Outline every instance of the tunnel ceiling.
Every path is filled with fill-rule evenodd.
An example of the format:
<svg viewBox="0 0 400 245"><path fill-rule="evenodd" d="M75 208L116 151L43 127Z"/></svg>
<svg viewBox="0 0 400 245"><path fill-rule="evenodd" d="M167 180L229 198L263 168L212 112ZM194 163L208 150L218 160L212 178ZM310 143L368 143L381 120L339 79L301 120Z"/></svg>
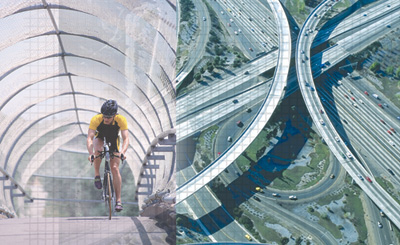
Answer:
<svg viewBox="0 0 400 245"><path fill-rule="evenodd" d="M161 133L175 127L175 89L172 81L175 76L176 22L175 2L166 1L98 0L64 0L59 1L19 0L1 0L0 5L0 83L0 166L14 176L27 176L18 166L28 150L36 149L38 159L32 160L23 168L35 169L68 141L80 136L84 139L91 117L98 113L103 102L107 99L116 99L120 107L119 112L127 118L130 138L129 159L136 163L141 161L152 140ZM11 201L4 187L6 181L2 181L0 202L10 206ZM78 153L86 150L81 147L74 150Z"/></svg>

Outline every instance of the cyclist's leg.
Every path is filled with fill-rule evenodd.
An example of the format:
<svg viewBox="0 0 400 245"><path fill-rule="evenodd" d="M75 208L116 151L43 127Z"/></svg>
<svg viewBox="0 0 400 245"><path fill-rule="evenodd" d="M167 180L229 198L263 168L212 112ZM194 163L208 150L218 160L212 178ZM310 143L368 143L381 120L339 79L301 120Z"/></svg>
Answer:
<svg viewBox="0 0 400 245"><path fill-rule="evenodd" d="M97 156L100 154L99 152L103 151L103 140L99 138L94 138L94 139L93 143L95 152L94 155ZM100 176L99 169L100 169L101 161L103 159L99 158L95 158L94 163L95 172L95 176Z"/></svg>
<svg viewBox="0 0 400 245"><path fill-rule="evenodd" d="M115 156L112 160L111 158L111 170L113 178L113 183L115 191L116 197L116 201L119 202L121 201L121 185L122 181L121 176L119 171L119 167L120 159L116 157ZM119 153L115 152L114 155L118 155L119 157Z"/></svg>

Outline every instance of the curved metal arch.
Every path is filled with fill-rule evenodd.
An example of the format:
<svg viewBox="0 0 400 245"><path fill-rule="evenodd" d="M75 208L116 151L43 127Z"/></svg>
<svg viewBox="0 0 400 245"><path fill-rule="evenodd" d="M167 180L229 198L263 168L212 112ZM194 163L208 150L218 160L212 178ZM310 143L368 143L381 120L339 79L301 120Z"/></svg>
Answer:
<svg viewBox="0 0 400 245"><path fill-rule="evenodd" d="M146 74L146 75L151 82L153 84L157 91L159 95L159 96L162 100L164 105L164 108L166 108L166 110L168 117L170 125L170 128L173 128L174 126L172 121L171 114L169 110L169 108L164 98L164 97L161 92L154 83L150 76L149 77L147 73Z"/></svg>
<svg viewBox="0 0 400 245"><path fill-rule="evenodd" d="M112 22L108 21L107 20L107 19L102 18L99 16L90 12L84 11L77 8L69 7L62 5L64 7L60 8L59 6L62 6L60 5L49 5L49 9L57 9L71 11L75 11L80 13L87 14L91 16L95 17L104 21L112 26L118 26ZM145 22L143 23L148 23L152 28L152 29L156 31L156 33L159 33L162 38L169 47L174 54L176 55L176 54L175 50L171 47L170 43L166 40L164 36L158 31L156 27L145 21L141 16L136 14L135 16L143 20ZM128 8L124 5L118 2L116 2L118 5L123 7L126 11L130 13L135 13ZM133 39L131 40L135 40L134 37L135 36L129 36ZM57 6L57 7L53 7L53 6Z"/></svg>
<svg viewBox="0 0 400 245"><path fill-rule="evenodd" d="M17 119L18 118L28 110L34 106L36 106L38 103L29 106L19 113L12 121L13 122L9 124L0 137L0 143L2 142L4 138L8 131ZM130 112L123 107L120 107L136 124L141 130L144 136L146 136L147 142L150 143L150 140L147 134L147 133L139 123L133 116ZM68 93L63 93L49 97L48 97L41 101L39 103L44 101L48 99L54 98L62 96L75 94L80 95L89 96L97 98L99 98L93 95L77 92L66 92ZM81 110L86 111L92 111L92 110L85 109L81 109ZM101 99L105 101L107 100L104 98L100 98ZM98 113L96 110L92 112ZM148 126L151 126L150 122ZM155 135L155 133L153 130L153 134ZM148 121L147 117L146 120Z"/></svg>
<svg viewBox="0 0 400 245"><path fill-rule="evenodd" d="M20 89L7 98L5 102L1 105L0 106L0 112L4 107L10 101L17 95L25 89L38 83L46 81L46 80L61 76L66 76L71 75L76 76L72 74L68 74L62 73L64 74L60 74L48 77L32 83L25 86ZM148 119L146 114L138 105L138 104L133 101L132 101L139 110L146 120L152 131L154 136L156 136L156 134L151 126L150 120ZM119 92L122 93L122 91L118 88L112 85L100 80L94 79L115 89ZM132 115L126 110L125 110L130 116L137 124L138 125L140 125ZM75 94L79 94L91 96L96 97L96 96L79 92L75 92ZM67 94L71 94L74 92L69 92L67 93L62 93L57 96L59 96ZM4 133L0 138L0 143L2 142L4 135ZM143 132L145 132L143 128L140 126ZM45 99L52 98L55 96L51 97ZM107 100L104 98L100 98L105 100Z"/></svg>
<svg viewBox="0 0 400 245"><path fill-rule="evenodd" d="M143 95L146 99L149 105L151 105L151 106L158 121L158 122L162 132L163 128L160 118L158 117L158 113L156 108L155 107L152 103L150 99L144 91L136 84L133 85L143 94ZM123 94L128 97L122 90L104 81L98 79L98 78L90 76L83 76L79 75L79 76L84 77L88 77L94 80L97 80L106 84L110 86ZM19 66L18 68L22 67L23 66L34 62L40 60L48 58L52 58L60 56L61 55L56 55L54 56L42 58L36 60ZM15 71L16 69L15 70L7 72L8 73L4 76L0 77L0 81L6 76ZM73 75L78 75L71 73L62 73L62 75L70 76ZM123 76L126 81L129 81L126 76L117 70L116 71ZM2 108L6 105L3 103L0 108ZM142 115L147 115L142 111L141 109ZM99 61L94 61L102 64L104 64ZM135 105L139 108L140 108L136 102ZM168 109L165 110L168 112ZM111 68L113 67L107 66ZM10 100L9 98L7 102Z"/></svg>
<svg viewBox="0 0 400 245"><path fill-rule="evenodd" d="M151 106L155 114L160 127L161 131L163 131L163 127L160 119L158 116L157 110L155 106L153 104L151 100L148 96L142 89L141 87L134 83L133 84L141 93L146 99L148 105L152 105ZM87 75L85 76L79 75L79 76L83 77L87 77L91 78L95 80L99 80L95 77ZM126 81L130 81L125 76L118 71L117 72L122 75L122 76ZM121 93L128 97L125 93ZM75 73L71 73L71 74L76 75ZM114 86L110 85L111 86L115 88ZM107 82L106 84L108 84Z"/></svg>
<svg viewBox="0 0 400 245"><path fill-rule="evenodd" d="M92 111L90 110L76 108L73 109L67 109L52 113L38 119L33 122L18 135L13 143L6 156L4 167L4 169L7 169L7 164L12 152L20 139L21 139L22 135L23 135L31 128L39 122L44 119L54 115L68 111L75 111L77 110ZM143 151L144 155L146 152L145 150L141 143L132 132L128 129L129 132L134 138L138 143L138 144ZM86 124L82 122L77 122L76 124L78 125L82 124Z"/></svg>

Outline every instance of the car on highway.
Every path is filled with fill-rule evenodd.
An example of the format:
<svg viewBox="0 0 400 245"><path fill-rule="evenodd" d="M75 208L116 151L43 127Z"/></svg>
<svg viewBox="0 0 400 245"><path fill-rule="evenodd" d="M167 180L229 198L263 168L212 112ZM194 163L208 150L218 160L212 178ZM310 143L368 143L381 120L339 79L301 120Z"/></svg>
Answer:
<svg viewBox="0 0 400 245"><path fill-rule="evenodd" d="M354 101L355 101L355 98L353 97L350 98Z"/></svg>
<svg viewBox="0 0 400 245"><path fill-rule="evenodd" d="M253 50L250 46L249 50L252 52L253 52Z"/></svg>
<svg viewBox="0 0 400 245"><path fill-rule="evenodd" d="M315 91L315 89L314 88L310 86L310 88L309 86L310 91Z"/></svg>
<svg viewBox="0 0 400 245"><path fill-rule="evenodd" d="M364 103L360 98L359 102L362 104L364 104Z"/></svg>
<svg viewBox="0 0 400 245"><path fill-rule="evenodd" d="M324 112L321 108L319 112L322 114L324 114Z"/></svg>
<svg viewBox="0 0 400 245"><path fill-rule="evenodd" d="M368 182L372 183L372 181L369 176L367 176L365 177Z"/></svg>
<svg viewBox="0 0 400 245"><path fill-rule="evenodd" d="M366 14L362 15L365 17L368 15Z"/></svg>
<svg viewBox="0 0 400 245"><path fill-rule="evenodd" d="M397 119L400 120L400 116L398 116Z"/></svg>
<svg viewBox="0 0 400 245"><path fill-rule="evenodd" d="M238 29L238 32L241 33L242 32L241 29Z"/></svg>
<svg viewBox="0 0 400 245"><path fill-rule="evenodd" d="M228 25L226 26L231 27L231 24L229 23L226 24Z"/></svg>
<svg viewBox="0 0 400 245"><path fill-rule="evenodd" d="M358 175L359 179L363 181L365 179L360 175Z"/></svg>
<svg viewBox="0 0 400 245"><path fill-rule="evenodd" d="M349 152L347 152L346 155L349 159L352 159L353 157L351 153Z"/></svg>
<svg viewBox="0 0 400 245"><path fill-rule="evenodd" d="M305 53L304 50L301 50L301 54L304 54Z"/></svg>
<svg viewBox="0 0 400 245"><path fill-rule="evenodd" d="M389 106L385 103L383 103L383 106L387 107Z"/></svg>
<svg viewBox="0 0 400 245"><path fill-rule="evenodd" d="M343 95L347 98L350 98L345 94Z"/></svg>
<svg viewBox="0 0 400 245"><path fill-rule="evenodd" d="M340 138L337 136L336 135L335 140L338 142L340 142Z"/></svg>
<svg viewBox="0 0 400 245"><path fill-rule="evenodd" d="M383 108L382 104L378 104L379 107Z"/></svg>
<svg viewBox="0 0 400 245"><path fill-rule="evenodd" d="M341 80L339 80L337 81L339 85L343 85L342 84Z"/></svg>
<svg viewBox="0 0 400 245"><path fill-rule="evenodd" d="M248 21L252 21L252 18L251 17L247 18L250 20Z"/></svg>
<svg viewBox="0 0 400 245"><path fill-rule="evenodd" d="M390 128L391 131L395 133L395 129L394 128Z"/></svg>
<svg viewBox="0 0 400 245"><path fill-rule="evenodd" d="M320 125L325 125L325 122L321 119L318 121L322 124Z"/></svg>
<svg viewBox="0 0 400 245"><path fill-rule="evenodd" d="M239 127L243 127L243 125L244 125L242 121L238 120L240 121L237 121L236 125Z"/></svg>
<svg viewBox="0 0 400 245"><path fill-rule="evenodd" d="M392 133L389 129L387 132L391 135L392 135Z"/></svg>
<svg viewBox="0 0 400 245"><path fill-rule="evenodd" d="M224 13L225 12L221 11L221 14L224 15Z"/></svg>
<svg viewBox="0 0 400 245"><path fill-rule="evenodd" d="M231 22L235 21L231 18L230 21Z"/></svg>
<svg viewBox="0 0 400 245"><path fill-rule="evenodd" d="M353 93L349 88L348 91L350 94L354 94Z"/></svg>
<svg viewBox="0 0 400 245"><path fill-rule="evenodd" d="M290 195L289 198L291 200L297 200L297 196L293 195Z"/></svg>
<svg viewBox="0 0 400 245"><path fill-rule="evenodd" d="M394 176L395 175L393 171L391 169L387 169L390 174Z"/></svg>
<svg viewBox="0 0 400 245"><path fill-rule="evenodd" d="M353 103L353 106L357 108L358 108L358 105L355 103Z"/></svg>
<svg viewBox="0 0 400 245"><path fill-rule="evenodd" d="M250 235L246 234L245 237L247 240L252 241L252 237L251 239Z"/></svg>
<svg viewBox="0 0 400 245"><path fill-rule="evenodd" d="M381 223L382 222L377 221L379 222L377 223L379 228L382 228L383 227Z"/></svg>
<svg viewBox="0 0 400 245"><path fill-rule="evenodd" d="M261 201L257 196L253 196L253 200L254 199L259 202L261 202Z"/></svg>
<svg viewBox="0 0 400 245"><path fill-rule="evenodd" d="M249 71L247 69L244 73L244 75L248 75L249 73Z"/></svg>
<svg viewBox="0 0 400 245"><path fill-rule="evenodd" d="M278 193L272 193L272 196L275 197L280 197L280 194Z"/></svg>
<svg viewBox="0 0 400 245"><path fill-rule="evenodd" d="M385 215L383 211L381 209L380 212L381 217L385 217Z"/></svg>
<svg viewBox="0 0 400 245"><path fill-rule="evenodd" d="M341 153L341 156L344 158L342 159L346 159L346 155L343 153Z"/></svg>
<svg viewBox="0 0 400 245"><path fill-rule="evenodd" d="M335 177L334 173L333 175L332 173L330 176L331 179L334 179Z"/></svg>
<svg viewBox="0 0 400 245"><path fill-rule="evenodd" d="M235 98L232 102L235 104L239 103L240 102L236 99Z"/></svg>
<svg viewBox="0 0 400 245"><path fill-rule="evenodd" d="M381 121L383 124L387 124L383 121L385 120L380 119L380 123Z"/></svg>
<svg viewBox="0 0 400 245"><path fill-rule="evenodd" d="M364 91L364 95L365 93L368 97L369 95L370 94L366 91Z"/></svg>
<svg viewBox="0 0 400 245"><path fill-rule="evenodd" d="M264 192L262 188L257 186L256 188L255 186L255 190L262 193Z"/></svg>
<svg viewBox="0 0 400 245"><path fill-rule="evenodd" d="M388 143L393 146L395 146L395 143L391 140L389 140Z"/></svg>
<svg viewBox="0 0 400 245"><path fill-rule="evenodd" d="M236 31L233 32L235 33L233 34L238 35L238 32Z"/></svg>
<svg viewBox="0 0 400 245"><path fill-rule="evenodd" d="M232 137L230 136L228 136L227 140L228 142L232 142Z"/></svg>

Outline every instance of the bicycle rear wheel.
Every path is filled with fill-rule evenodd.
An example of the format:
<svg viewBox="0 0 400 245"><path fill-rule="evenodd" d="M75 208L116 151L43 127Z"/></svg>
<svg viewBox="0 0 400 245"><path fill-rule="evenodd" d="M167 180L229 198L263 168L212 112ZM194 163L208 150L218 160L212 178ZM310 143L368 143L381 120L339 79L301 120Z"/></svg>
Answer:
<svg viewBox="0 0 400 245"><path fill-rule="evenodd" d="M112 212L112 198L113 194L112 196L111 183L111 174L109 173L107 173L107 184L108 182L107 189L108 194L107 197L106 202L108 202L109 216L109 220L111 220Z"/></svg>

